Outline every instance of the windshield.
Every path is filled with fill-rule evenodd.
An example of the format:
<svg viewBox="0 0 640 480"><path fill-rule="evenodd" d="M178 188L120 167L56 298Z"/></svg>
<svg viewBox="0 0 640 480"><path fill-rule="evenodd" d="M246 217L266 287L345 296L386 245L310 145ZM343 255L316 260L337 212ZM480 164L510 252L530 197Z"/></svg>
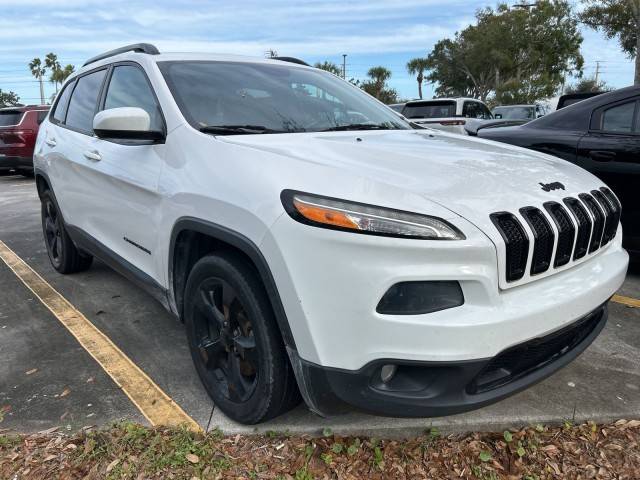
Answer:
<svg viewBox="0 0 640 480"><path fill-rule="evenodd" d="M523 119L535 119L535 107L523 106L512 106L510 107L496 107L493 111L494 117L499 115L497 118L518 120Z"/></svg>
<svg viewBox="0 0 640 480"><path fill-rule="evenodd" d="M184 116L193 127L203 131L216 134L314 132L331 130L368 129L412 129L410 125L384 106L375 101L365 93L332 74L318 70L289 65L237 62L193 61L158 62L163 75Z"/></svg>
<svg viewBox="0 0 640 480"><path fill-rule="evenodd" d="M24 112L12 110L8 110L6 111L0 111L0 126L12 126L17 125L20 123L23 113Z"/></svg>
<svg viewBox="0 0 640 480"><path fill-rule="evenodd" d="M431 101L429 102L417 102L406 105L402 112L404 116L410 119L419 118L447 118L456 116L456 102L452 101Z"/></svg>

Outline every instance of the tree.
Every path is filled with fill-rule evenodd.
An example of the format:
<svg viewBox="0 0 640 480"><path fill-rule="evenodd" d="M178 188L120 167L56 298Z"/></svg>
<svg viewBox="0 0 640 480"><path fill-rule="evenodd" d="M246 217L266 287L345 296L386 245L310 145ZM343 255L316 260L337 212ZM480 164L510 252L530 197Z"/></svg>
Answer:
<svg viewBox="0 0 640 480"><path fill-rule="evenodd" d="M63 68L59 68L51 73L50 78L51 82L57 85L62 85L66 80L75 70L73 65L68 64ZM57 86L56 91L57 93Z"/></svg>
<svg viewBox="0 0 640 480"><path fill-rule="evenodd" d="M581 75L584 61L580 53L582 38L578 30L578 22L572 12L571 5L565 0L540 0L530 10L513 9L502 3L495 9L487 8L476 13L476 23L455 34L454 38L439 41L427 58L430 72L426 79L437 83L436 94L442 96L472 96L486 101L491 96L493 101L500 103L529 103L554 95L558 90L567 74Z"/></svg>
<svg viewBox="0 0 640 480"><path fill-rule="evenodd" d="M387 80L391 77L392 73L389 69L381 66L375 66L377 67L372 67L368 70L367 75L371 78L376 98L379 98L380 94L385 87Z"/></svg>
<svg viewBox="0 0 640 480"><path fill-rule="evenodd" d="M579 15L580 20L593 29L601 31L610 39L617 38L623 51L632 58L635 56L635 68L634 85L640 85L640 0L582 0L586 7Z"/></svg>
<svg viewBox="0 0 640 480"><path fill-rule="evenodd" d="M365 91L378 99L384 103L388 104L397 102L397 91L387 86L387 81L392 75L391 71L384 67L380 66L369 68L367 75L371 79L360 83L360 87Z"/></svg>
<svg viewBox="0 0 640 480"><path fill-rule="evenodd" d="M604 92L613 90L604 81L600 81L596 82L595 78L583 78L573 85L571 85L565 90L565 94L587 93L598 92Z"/></svg>
<svg viewBox="0 0 640 480"><path fill-rule="evenodd" d="M4 92L0 89L0 108L5 107L19 105L19 96L12 91Z"/></svg>
<svg viewBox="0 0 640 480"><path fill-rule="evenodd" d="M323 63L319 62L315 63L314 67L320 69L327 71L334 74L338 76L342 76L342 69L336 64L332 62L328 61L324 61Z"/></svg>
<svg viewBox="0 0 640 480"><path fill-rule="evenodd" d="M43 77L46 72L46 66L42 64L41 58L34 58L28 65L31 72L34 77L39 81L40 85L40 90L41 104L45 104L44 94Z"/></svg>
<svg viewBox="0 0 640 480"><path fill-rule="evenodd" d="M422 86L424 78L424 73L428 66L428 62L426 58L414 58L408 62L406 66L408 73L412 75L416 75L416 79L418 84L418 90L419 98L422 99L423 97L422 90Z"/></svg>
<svg viewBox="0 0 640 480"><path fill-rule="evenodd" d="M58 77L57 73L61 71L61 65L57 58L57 55L51 52L46 55L45 60L45 66L51 71L50 78L50 82L54 83L57 93L58 87Z"/></svg>

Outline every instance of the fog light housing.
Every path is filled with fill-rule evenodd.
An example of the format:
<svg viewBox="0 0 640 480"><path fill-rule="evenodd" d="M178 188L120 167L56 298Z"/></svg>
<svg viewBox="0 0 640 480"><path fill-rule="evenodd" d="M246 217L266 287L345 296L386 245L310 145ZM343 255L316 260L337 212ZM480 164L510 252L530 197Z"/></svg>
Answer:
<svg viewBox="0 0 640 480"><path fill-rule="evenodd" d="M380 375L381 381L385 384L391 381L393 378L397 370L397 366L393 364L386 364L388 365L383 365L380 371Z"/></svg>
<svg viewBox="0 0 640 480"><path fill-rule="evenodd" d="M376 308L377 313L392 315L416 315L430 313L459 306L464 304L464 296L459 282L455 281L411 281L397 283L390 288L381 299Z"/></svg>

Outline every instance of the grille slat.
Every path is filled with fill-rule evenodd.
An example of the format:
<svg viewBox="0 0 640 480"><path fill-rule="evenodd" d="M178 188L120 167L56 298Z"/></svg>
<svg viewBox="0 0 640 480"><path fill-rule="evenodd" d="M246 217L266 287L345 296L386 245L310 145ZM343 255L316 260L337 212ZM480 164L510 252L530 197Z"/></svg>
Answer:
<svg viewBox="0 0 640 480"><path fill-rule="evenodd" d="M584 203L590 211L593 218L593 229L588 253L592 253L600 247L601 241L603 236L605 219L602 211L595 199L589 194L584 193L579 195L579 197Z"/></svg>
<svg viewBox="0 0 640 480"><path fill-rule="evenodd" d="M556 249L556 253L554 263L554 267L562 266L568 263L571 258L571 254L573 250L575 234L575 227L564 207L560 203L554 202L548 202L543 205L554 221L558 232L558 241Z"/></svg>
<svg viewBox="0 0 640 480"><path fill-rule="evenodd" d="M531 256L530 277L549 271L553 259L553 268L558 268L568 265L572 260L577 261L603 247L615 237L621 216L621 204L610 189L602 187L587 193L581 193L576 197L565 197L562 202L552 201L543 204L543 209L533 206L519 208L519 213L533 235L534 240L530 241L522 221L513 213L505 211L492 213L490 217L505 243L506 282L514 282L523 278L526 272L530 249L532 249ZM552 228L551 221L556 228Z"/></svg>
<svg viewBox="0 0 640 480"><path fill-rule="evenodd" d="M552 228L542 211L534 207L524 207L520 209L520 213L527 222L534 235L534 247L531 267L530 271L532 275L542 273L549 269L553 252L554 241L555 237Z"/></svg>
<svg viewBox="0 0 640 480"><path fill-rule="evenodd" d="M605 213L606 218L602 242L602 245L604 245L614 238L617 226L614 222L614 212L612 204L610 202L604 195L601 191L597 190L591 191L592 196L596 199Z"/></svg>
<svg viewBox="0 0 640 480"><path fill-rule="evenodd" d="M521 279L524 275L527 261L529 245L529 239L521 224L515 216L508 212L498 212L490 215L491 219L501 235L505 243L506 251L506 277L507 281L513 281Z"/></svg>
<svg viewBox="0 0 640 480"><path fill-rule="evenodd" d="M613 219L614 226L611 239L615 237L621 217L621 210L622 212L621 204L611 190L605 187L599 188L603 193L605 197L609 200L613 210L614 221Z"/></svg>
<svg viewBox="0 0 640 480"><path fill-rule="evenodd" d="M573 215L574 218L578 226L578 233L575 246L573 260L577 260L585 256L588 250L592 227L592 223L588 213L582 205L577 199L570 197L564 199L564 202Z"/></svg>

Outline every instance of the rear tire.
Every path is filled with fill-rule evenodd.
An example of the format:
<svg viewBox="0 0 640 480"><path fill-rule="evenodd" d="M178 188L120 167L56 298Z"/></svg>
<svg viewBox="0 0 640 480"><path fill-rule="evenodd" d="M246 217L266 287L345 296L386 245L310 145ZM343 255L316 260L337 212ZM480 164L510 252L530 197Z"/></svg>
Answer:
<svg viewBox="0 0 640 480"><path fill-rule="evenodd" d="M79 251L67 233L62 216L50 191L46 190L42 195L41 200L41 213L43 233L48 254L52 265L59 273L66 274L83 271L89 268L92 263L93 257L84 253Z"/></svg>
<svg viewBox="0 0 640 480"><path fill-rule="evenodd" d="M254 268L240 256L224 252L203 257L194 266L189 276L185 291L184 317L191 354L197 371L207 391L217 407L231 419L244 424L255 424L272 418L292 408L301 401L294 375L266 292Z"/></svg>

